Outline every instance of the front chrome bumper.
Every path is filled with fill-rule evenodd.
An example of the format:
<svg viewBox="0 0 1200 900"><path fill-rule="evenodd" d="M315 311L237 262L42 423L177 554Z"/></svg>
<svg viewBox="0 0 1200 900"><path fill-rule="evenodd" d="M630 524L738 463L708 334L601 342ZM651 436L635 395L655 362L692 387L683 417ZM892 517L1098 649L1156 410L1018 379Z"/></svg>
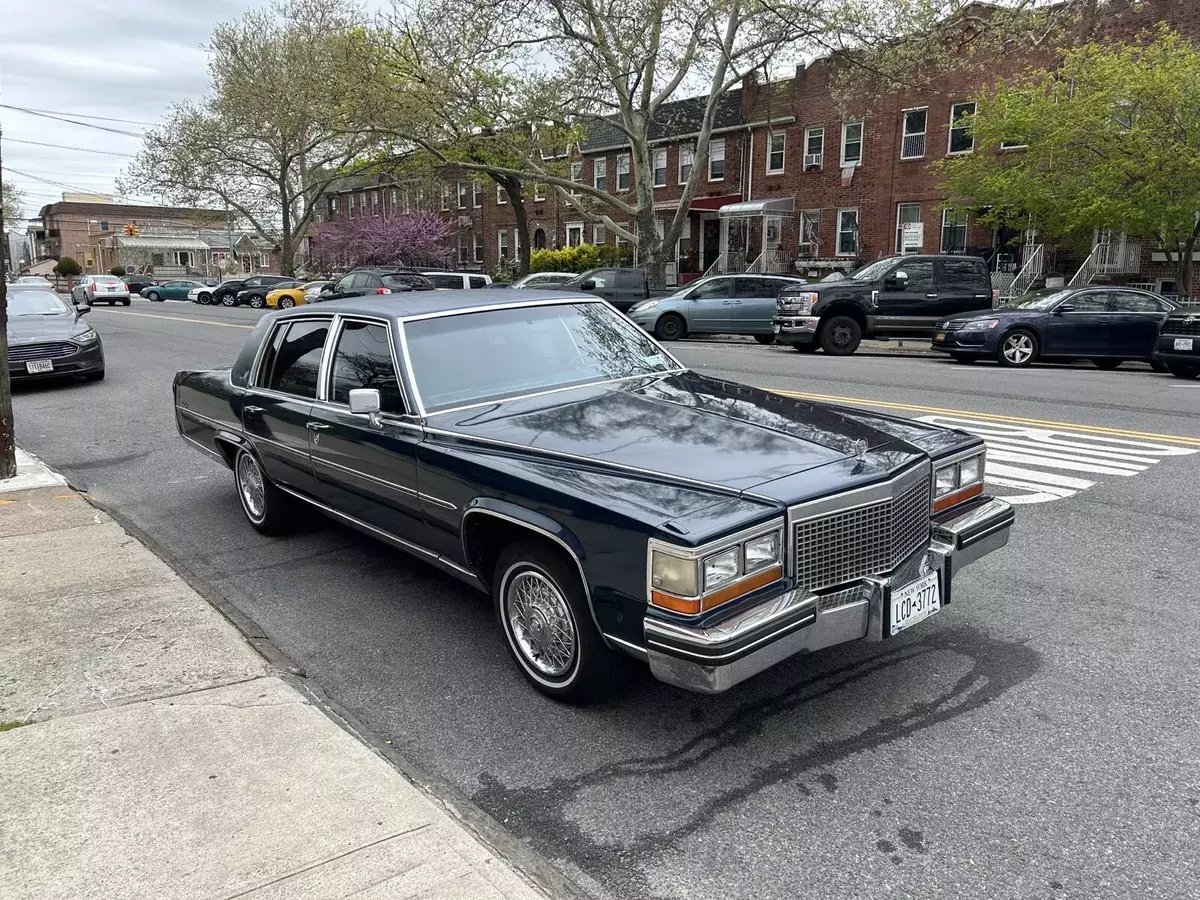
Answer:
<svg viewBox="0 0 1200 900"><path fill-rule="evenodd" d="M820 317L786 313L780 313L772 318L772 330L778 343L809 344L814 342L820 325Z"/></svg>
<svg viewBox="0 0 1200 900"><path fill-rule="evenodd" d="M1007 544L1014 517L1011 505L1000 499L985 497L967 504L968 508L934 516L930 543L884 576L870 577L817 594L792 588L719 624L705 628L691 627L648 615L643 621L650 671L661 681L702 693L719 693L791 656L855 640L881 641L890 638L889 592L935 570L939 575L942 607L951 603L953 577L966 565Z"/></svg>

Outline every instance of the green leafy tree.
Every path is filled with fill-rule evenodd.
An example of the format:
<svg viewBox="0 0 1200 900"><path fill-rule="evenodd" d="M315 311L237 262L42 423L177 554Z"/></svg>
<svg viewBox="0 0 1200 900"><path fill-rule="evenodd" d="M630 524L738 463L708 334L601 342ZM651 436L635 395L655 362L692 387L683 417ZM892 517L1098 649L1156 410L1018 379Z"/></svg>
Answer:
<svg viewBox="0 0 1200 900"><path fill-rule="evenodd" d="M82 268L76 260L68 256L62 256L56 263L52 270L54 274L71 279L82 274Z"/></svg>
<svg viewBox="0 0 1200 900"><path fill-rule="evenodd" d="M357 162L374 139L363 125L366 95L355 87L368 75L360 64L369 57L370 43L358 9L345 0L287 0L269 8L250 10L239 21L217 26L208 45L210 93L199 101L178 103L164 125L149 132L137 157L118 184L123 192L155 195L180 204L231 210L263 238L280 247L282 272L290 275L316 212L317 199L337 176L355 171Z"/></svg>
<svg viewBox="0 0 1200 900"><path fill-rule="evenodd" d="M24 221L22 217L25 195L17 186L10 181L3 181L0 192L0 213L4 227L11 229L18 229Z"/></svg>
<svg viewBox="0 0 1200 900"><path fill-rule="evenodd" d="M116 277L122 277L126 275L126 270L124 266L118 265L110 268L110 274Z"/></svg>
<svg viewBox="0 0 1200 900"><path fill-rule="evenodd" d="M971 124L978 152L943 163L943 185L957 206L967 203L984 209L984 221L1021 227L1033 226L1089 245L1094 228L1111 228L1135 236L1148 236L1176 267L1180 294L1192 295L1192 254L1200 237L1200 48L1174 32L1162 27L1141 44L1086 44L1065 52L1054 69L1030 72L1007 84L998 84L981 98Z"/></svg>

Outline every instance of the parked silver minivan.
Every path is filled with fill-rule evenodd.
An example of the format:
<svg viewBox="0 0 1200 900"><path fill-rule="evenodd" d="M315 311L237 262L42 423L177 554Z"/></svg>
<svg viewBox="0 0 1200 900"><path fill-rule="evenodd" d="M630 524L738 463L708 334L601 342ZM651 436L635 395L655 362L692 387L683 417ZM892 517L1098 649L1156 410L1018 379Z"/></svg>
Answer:
<svg viewBox="0 0 1200 900"><path fill-rule="evenodd" d="M768 344L773 342L772 321L780 288L790 284L803 283L803 279L795 276L760 274L713 275L692 282L669 296L643 301L628 310L627 315L637 324L663 341L677 340L691 334L716 333L753 335L760 343Z"/></svg>

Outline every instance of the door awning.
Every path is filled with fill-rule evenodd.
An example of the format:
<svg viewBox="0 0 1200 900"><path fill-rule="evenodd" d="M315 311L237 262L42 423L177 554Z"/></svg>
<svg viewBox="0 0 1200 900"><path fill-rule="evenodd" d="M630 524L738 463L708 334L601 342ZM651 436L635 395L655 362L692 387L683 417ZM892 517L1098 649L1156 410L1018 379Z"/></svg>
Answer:
<svg viewBox="0 0 1200 900"><path fill-rule="evenodd" d="M792 215L794 211L794 198L790 197L764 199L739 202L721 206L718 212L722 218L741 218L783 215Z"/></svg>

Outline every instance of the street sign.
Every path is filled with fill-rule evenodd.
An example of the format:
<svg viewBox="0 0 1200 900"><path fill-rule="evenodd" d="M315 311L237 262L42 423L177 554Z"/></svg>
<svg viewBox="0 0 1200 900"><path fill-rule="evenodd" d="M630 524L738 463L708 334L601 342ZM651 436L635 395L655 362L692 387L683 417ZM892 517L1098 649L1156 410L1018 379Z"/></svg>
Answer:
<svg viewBox="0 0 1200 900"><path fill-rule="evenodd" d="M906 252L914 250L919 252L923 247L923 222L907 222L902 224L902 250Z"/></svg>

